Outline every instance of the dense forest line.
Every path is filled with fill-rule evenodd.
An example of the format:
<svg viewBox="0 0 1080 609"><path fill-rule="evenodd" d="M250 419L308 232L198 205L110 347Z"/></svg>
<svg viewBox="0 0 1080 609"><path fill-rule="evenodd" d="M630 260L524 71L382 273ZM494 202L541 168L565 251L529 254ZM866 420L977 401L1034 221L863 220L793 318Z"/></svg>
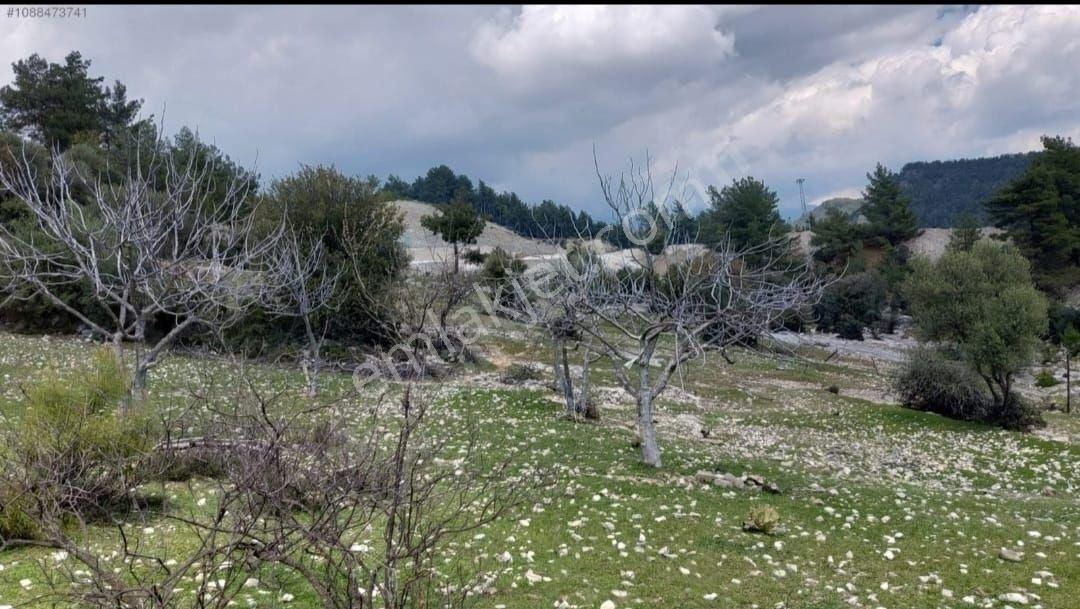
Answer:
<svg viewBox="0 0 1080 609"><path fill-rule="evenodd" d="M465 201L484 219L501 225L523 236L534 238L561 239L598 234L604 226L603 222L596 221L585 211L576 212L568 206L545 200L536 205L527 204L514 192L497 192L481 179L474 188L471 178L464 174L457 174L445 164L430 169L424 176L418 176L411 184L395 175L390 175L380 189L388 197L411 199L434 204L445 204L454 201Z"/></svg>
<svg viewBox="0 0 1080 609"><path fill-rule="evenodd" d="M998 190L1024 173L1037 153L1029 152L984 158L911 162L904 165L898 175L903 192L910 199L910 206L918 218L920 227L953 227L962 216L969 213L985 226L988 219L984 206Z"/></svg>

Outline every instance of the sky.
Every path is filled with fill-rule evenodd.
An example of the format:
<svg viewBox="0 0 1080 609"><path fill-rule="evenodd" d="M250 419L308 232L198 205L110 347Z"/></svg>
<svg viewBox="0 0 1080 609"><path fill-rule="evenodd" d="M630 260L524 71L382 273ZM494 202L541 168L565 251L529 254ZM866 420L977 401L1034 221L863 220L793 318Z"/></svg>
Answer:
<svg viewBox="0 0 1080 609"><path fill-rule="evenodd" d="M1080 135L1080 7L789 6L527 7L89 6L84 18L6 19L0 22L0 65L37 53L57 62L73 49L92 59L91 74L119 80L170 133L188 125L244 165L256 167L265 182L308 164L332 164L350 175L395 174L409 180L440 163L534 203L546 198L604 216L596 172L613 176L648 157L658 186L673 183L692 209L703 206L705 188L747 175L762 179L780 195L783 216L799 215L798 178L803 178L810 205L833 196L857 196L877 161L898 171L908 161L979 157L1038 149L1042 134ZM12 79L5 69L0 85Z"/></svg>

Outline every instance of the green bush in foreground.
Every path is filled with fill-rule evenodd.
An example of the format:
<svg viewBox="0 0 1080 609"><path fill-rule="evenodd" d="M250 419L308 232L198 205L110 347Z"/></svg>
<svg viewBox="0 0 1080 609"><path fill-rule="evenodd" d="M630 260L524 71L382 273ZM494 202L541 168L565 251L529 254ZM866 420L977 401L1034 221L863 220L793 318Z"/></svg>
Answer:
<svg viewBox="0 0 1080 609"><path fill-rule="evenodd" d="M904 406L917 410L936 413L959 420L986 422L1010 429L1025 430L1045 424L1040 413L1031 405L1019 396L1013 394L1003 405L998 403L989 392L983 380L962 361L951 359L939 350L927 347L921 347L912 351L894 379L894 388Z"/></svg>
<svg viewBox="0 0 1080 609"><path fill-rule="evenodd" d="M990 420L1008 427L1025 427L1024 406L1014 390L1015 376L1031 364L1041 337L1047 327L1047 303L1045 297L1033 286L1029 262L1012 246L978 241L970 251L949 251L935 263L921 258L913 263L913 272L904 287L918 335L922 340L935 342L955 352L966 368L979 376L993 400L994 406Z"/></svg>
<svg viewBox="0 0 1080 609"><path fill-rule="evenodd" d="M129 378L111 352L103 349L92 361L88 370L75 377L45 381L25 389L25 406L21 420L8 433L4 442L3 473L0 477L0 538L37 538L45 530L70 518L91 519L100 517L132 500L130 491L147 479L141 462L154 445L148 418L130 407L124 416L119 415L119 403L128 397Z"/></svg>

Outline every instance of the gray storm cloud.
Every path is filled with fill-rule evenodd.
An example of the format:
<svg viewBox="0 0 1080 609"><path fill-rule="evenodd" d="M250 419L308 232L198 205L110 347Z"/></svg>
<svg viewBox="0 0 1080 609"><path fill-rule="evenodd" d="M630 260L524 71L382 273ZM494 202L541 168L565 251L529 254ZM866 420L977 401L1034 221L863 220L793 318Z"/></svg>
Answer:
<svg viewBox="0 0 1080 609"><path fill-rule="evenodd" d="M1077 134L1080 127L1080 75L1072 68L1080 57L1080 8L988 6L973 11L918 7L717 8L687 7L600 7L91 7L85 20L4 20L0 56L7 64L36 51L56 61L73 48L94 60L93 73L120 80L172 129L192 125L242 163L257 162L264 177L286 174L302 163L333 163L350 173L413 176L440 162L535 201L550 198L595 212L600 209L591 158L594 144L605 167L615 170L628 158L650 152L661 170L677 165L702 184L722 182L741 170L765 179L780 192L786 214L796 212L795 177L806 177L810 198L860 188L865 171L879 160L898 167L906 161L1016 152L1034 148L1041 133Z"/></svg>

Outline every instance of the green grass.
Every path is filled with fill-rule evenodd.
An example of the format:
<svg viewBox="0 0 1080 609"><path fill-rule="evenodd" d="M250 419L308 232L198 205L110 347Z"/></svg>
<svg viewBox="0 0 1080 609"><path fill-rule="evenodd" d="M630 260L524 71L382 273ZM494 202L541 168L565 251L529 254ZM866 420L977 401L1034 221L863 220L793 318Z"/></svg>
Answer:
<svg viewBox="0 0 1080 609"><path fill-rule="evenodd" d="M626 424L633 416L630 401L605 405L601 424L564 421L555 393L456 382L424 385L423 392L436 405L432 414L446 432L462 436L477 429L488 460L515 453L519 476L542 470L558 476L553 488L535 493L522 510L445 546L441 558L474 571L498 573L494 592L475 599L479 608L598 607L607 599L621 607L939 608L969 606L961 599L972 595L978 606L1008 591L1037 593L1042 607L1072 607L1080 585L1080 449L1075 445L954 421L846 394L881 382L875 371L831 363L797 362L737 352L734 367L717 358L689 368L682 386L698 400L665 394L660 412L664 469L641 467ZM2 335L0 341L1 414L10 419L19 416L19 384L71 371L92 349L76 341ZM45 588L40 563L53 565L51 552L21 549L0 553L0 605L48 606L37 598ZM162 409L181 409L187 391L208 382L205 369L216 382L228 383L222 363L170 356L151 376L152 398ZM259 607L318 607L312 595L297 582L260 573L261 589L246 593ZM758 473L782 487L781 496L697 485L692 476L699 470ZM215 484L198 480L155 486L170 510L194 510ZM131 531L170 548L177 556L192 542L188 533L157 514ZM742 532L741 524L752 507L765 503L777 509L784 532L776 537ZM301 376L288 368L257 366L251 370L258 383L269 390L300 391ZM493 337L480 345L517 359L543 360L549 351L543 346ZM91 543L107 554L116 534L106 526L90 529ZM324 395L329 400L349 388L348 375L328 375ZM1025 551L1023 563L1007 563L996 558L1001 546ZM610 371L597 367L593 382L610 386ZM1075 429L1075 421L1052 416L1053 428ZM712 430L707 442L691 427L698 423ZM834 383L842 388L840 397L824 390ZM296 597L290 604L277 601L286 591ZM1056 489L1052 497L1039 493L1046 485ZM497 560L508 551L513 562Z"/></svg>

